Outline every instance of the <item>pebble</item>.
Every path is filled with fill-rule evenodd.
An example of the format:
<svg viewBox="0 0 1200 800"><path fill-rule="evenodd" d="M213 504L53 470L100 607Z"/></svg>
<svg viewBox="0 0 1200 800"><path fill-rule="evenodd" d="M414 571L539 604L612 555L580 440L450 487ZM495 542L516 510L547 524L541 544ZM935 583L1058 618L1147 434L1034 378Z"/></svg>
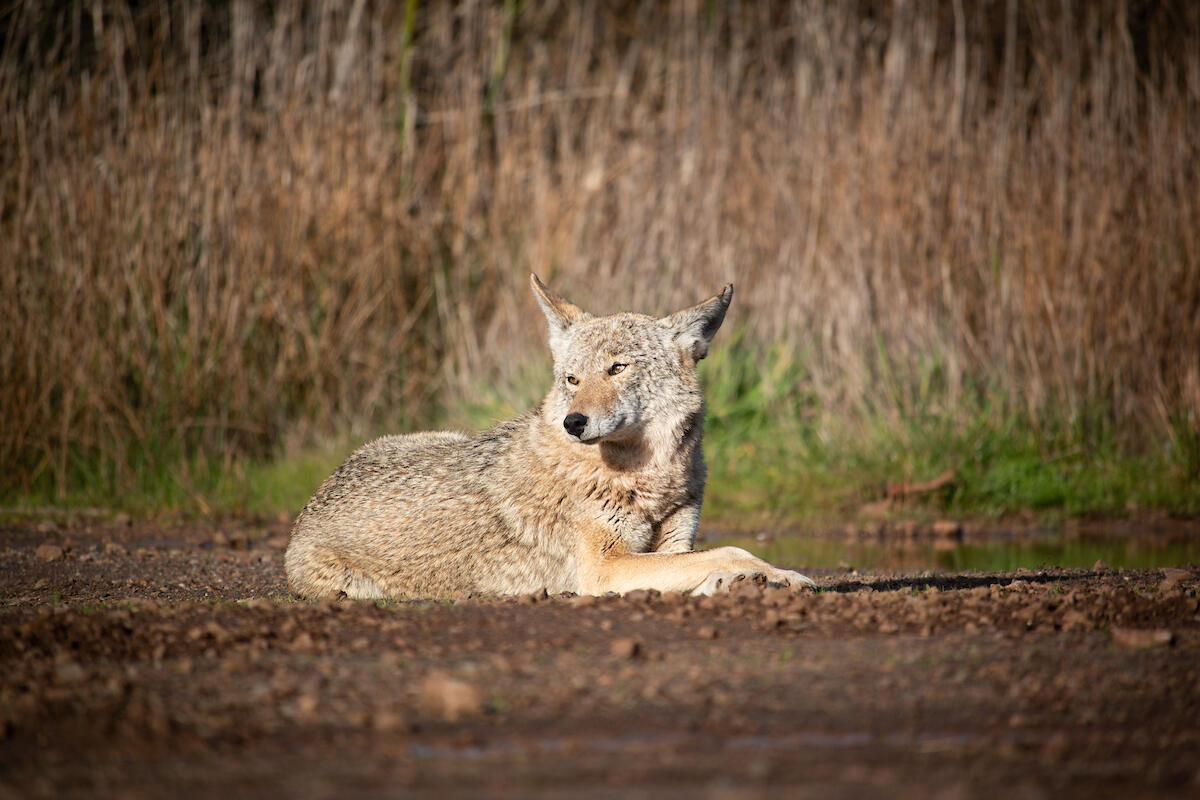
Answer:
<svg viewBox="0 0 1200 800"><path fill-rule="evenodd" d="M56 665L54 669L54 675L57 680L62 683L78 683L83 681L87 677L87 673L82 666L74 662L68 661Z"/></svg>
<svg viewBox="0 0 1200 800"><path fill-rule="evenodd" d="M1162 568L1163 579L1158 586L1160 591L1166 591L1175 588L1182 581L1187 581L1192 579L1193 575L1190 570L1178 568Z"/></svg>
<svg viewBox="0 0 1200 800"><path fill-rule="evenodd" d="M630 659L635 658L642 654L643 649L640 641L631 637L623 637L614 640L610 646L610 652L614 657L624 659Z"/></svg>
<svg viewBox="0 0 1200 800"><path fill-rule="evenodd" d="M35 551L35 556L40 559L46 561L56 561L65 558L65 549L58 545L48 544L44 544L37 547Z"/></svg>
<svg viewBox="0 0 1200 800"><path fill-rule="evenodd" d="M374 714L372 718L372 726L375 731L382 733L393 732L405 727L405 720L403 716L394 712L388 711L379 711Z"/></svg>
<svg viewBox="0 0 1200 800"><path fill-rule="evenodd" d="M314 645L314 642L310 634L306 632L302 632L291 641L290 646L291 651L297 653L303 653L311 651Z"/></svg>
<svg viewBox="0 0 1200 800"><path fill-rule="evenodd" d="M1113 643L1119 646L1134 649L1146 649L1171 645L1174 641L1174 635L1172 631L1165 629L1137 629L1113 627L1111 633Z"/></svg>
<svg viewBox="0 0 1200 800"><path fill-rule="evenodd" d="M465 717L476 716L484 711L484 702L482 693L477 687L452 677L442 671L435 671L427 676L419 685L417 691L417 703L427 713L449 722L453 722Z"/></svg>

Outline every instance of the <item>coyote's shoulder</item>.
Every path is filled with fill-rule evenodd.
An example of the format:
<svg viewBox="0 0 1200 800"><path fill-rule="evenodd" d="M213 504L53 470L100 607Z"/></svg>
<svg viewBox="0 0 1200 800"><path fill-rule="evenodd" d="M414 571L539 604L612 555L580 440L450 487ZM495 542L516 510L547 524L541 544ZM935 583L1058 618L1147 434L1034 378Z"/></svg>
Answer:
<svg viewBox="0 0 1200 800"><path fill-rule="evenodd" d="M556 383L539 406L522 416L475 435L439 432L382 437L358 449L324 482L296 520L286 558L288 581L295 592L310 597L344 594L352 597L443 596L459 593L509 594L535 591L595 593L643 588L711 591L733 574L762 571L772 580L800 585L808 579L773 567L734 547L692 552L706 476L701 451L703 405L695 365L705 354L732 298L732 287L702 304L660 320L631 313L595 318L552 293L533 275L534 292L549 323Z"/></svg>

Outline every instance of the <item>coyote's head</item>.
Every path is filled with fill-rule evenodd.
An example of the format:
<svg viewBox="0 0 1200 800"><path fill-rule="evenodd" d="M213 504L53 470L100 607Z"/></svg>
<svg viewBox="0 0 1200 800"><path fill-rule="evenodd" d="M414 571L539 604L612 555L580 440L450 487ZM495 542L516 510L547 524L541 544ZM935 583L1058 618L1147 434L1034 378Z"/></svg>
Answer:
<svg viewBox="0 0 1200 800"><path fill-rule="evenodd" d="M549 344L553 354L555 384L542 407L546 419L561 425L568 438L591 445L603 441L616 442L637 437L674 438L704 410L695 364L707 355L709 344L722 323L733 294L732 283L706 302L659 319L629 312L596 318L548 289L536 275L531 275L532 288L549 324Z"/></svg>

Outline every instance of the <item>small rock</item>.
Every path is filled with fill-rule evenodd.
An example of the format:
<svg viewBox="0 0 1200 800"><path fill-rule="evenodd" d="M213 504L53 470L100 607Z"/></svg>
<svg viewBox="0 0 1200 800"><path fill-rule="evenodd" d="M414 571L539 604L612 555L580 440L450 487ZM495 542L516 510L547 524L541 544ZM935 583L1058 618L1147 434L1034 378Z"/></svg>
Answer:
<svg viewBox="0 0 1200 800"><path fill-rule="evenodd" d="M68 661L56 665L54 669L54 675L57 680L62 683L78 683L83 681L87 677L87 673L82 666L75 662Z"/></svg>
<svg viewBox="0 0 1200 800"><path fill-rule="evenodd" d="M484 704L482 692L475 686L454 678L443 672L435 671L428 676L418 685L417 704L427 713L449 722L453 722L465 717L476 716L483 712Z"/></svg>
<svg viewBox="0 0 1200 800"><path fill-rule="evenodd" d="M1113 627L1111 631L1112 641L1116 645L1133 649L1145 649L1171 645L1174 641L1174 635L1172 631L1165 629L1135 629Z"/></svg>
<svg viewBox="0 0 1200 800"><path fill-rule="evenodd" d="M635 589L624 594L624 599L631 603L644 603L649 601L652 596L652 591L645 589Z"/></svg>
<svg viewBox="0 0 1200 800"><path fill-rule="evenodd" d="M65 558L65 549L58 545L48 544L44 544L37 547L35 551L35 556L40 559L46 561L56 561Z"/></svg>
<svg viewBox="0 0 1200 800"><path fill-rule="evenodd" d="M1052 762L1059 762L1063 761L1069 750L1069 741L1065 733L1059 732L1050 736L1043 746L1042 751L1042 755L1045 760Z"/></svg>
<svg viewBox="0 0 1200 800"><path fill-rule="evenodd" d="M1093 572L1104 572L1109 570L1109 566L1102 560L1098 560L1094 564L1092 568Z"/></svg>
<svg viewBox="0 0 1200 800"><path fill-rule="evenodd" d="M1163 573L1163 579L1159 585L1159 591L1166 591L1175 588L1180 582L1191 580L1193 576L1190 570L1177 568L1165 568L1160 571Z"/></svg>
<svg viewBox="0 0 1200 800"><path fill-rule="evenodd" d="M635 658L642 654L643 649L640 641L631 637L623 637L614 640L610 646L610 652L614 657L624 659L630 659Z"/></svg>
<svg viewBox="0 0 1200 800"><path fill-rule="evenodd" d="M297 697L295 701L296 710L300 715L305 717L312 716L316 710L319 704L319 700L316 694L312 693L305 693Z"/></svg>
<svg viewBox="0 0 1200 800"><path fill-rule="evenodd" d="M387 733L397 731L405 727L405 720L401 715L390 711L379 711L374 714L372 718L372 726L375 731L382 733Z"/></svg>
<svg viewBox="0 0 1200 800"><path fill-rule="evenodd" d="M1085 630L1089 629L1091 621L1087 614L1082 611L1073 609L1064 612L1061 623L1063 631Z"/></svg>
<svg viewBox="0 0 1200 800"><path fill-rule="evenodd" d="M291 651L297 653L304 653L313 650L314 642L310 634L306 632L301 632L291 641L290 646Z"/></svg>
<svg viewBox="0 0 1200 800"><path fill-rule="evenodd" d="M521 605L531 605L548 599L549 595L546 589L542 588L529 594L518 597L518 603Z"/></svg>

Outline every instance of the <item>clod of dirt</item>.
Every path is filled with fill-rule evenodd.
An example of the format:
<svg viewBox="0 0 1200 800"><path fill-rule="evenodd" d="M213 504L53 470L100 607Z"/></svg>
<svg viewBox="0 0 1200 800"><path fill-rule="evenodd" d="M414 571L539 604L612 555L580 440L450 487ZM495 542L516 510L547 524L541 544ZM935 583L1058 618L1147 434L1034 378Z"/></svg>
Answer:
<svg viewBox="0 0 1200 800"><path fill-rule="evenodd" d="M397 713L389 711L379 711L374 714L371 719L372 727L375 731L382 733L389 733L401 730L406 727L406 722L403 716Z"/></svg>
<svg viewBox="0 0 1200 800"><path fill-rule="evenodd" d="M545 600L549 599L549 594L544 588L529 594L520 596L517 601L521 605L532 605Z"/></svg>
<svg viewBox="0 0 1200 800"><path fill-rule="evenodd" d="M1167 591L1173 589L1184 581L1189 581L1194 578L1193 574L1190 570L1178 568L1165 568L1161 570L1163 574L1163 579L1158 587L1160 591Z"/></svg>
<svg viewBox="0 0 1200 800"><path fill-rule="evenodd" d="M65 558L65 549L59 545L45 544L36 548L35 555L39 559L46 561L56 561Z"/></svg>
<svg viewBox="0 0 1200 800"><path fill-rule="evenodd" d="M301 632L290 642L290 650L295 653L304 653L312 651L314 646L314 642L310 634L306 632Z"/></svg>
<svg viewBox="0 0 1200 800"><path fill-rule="evenodd" d="M477 687L454 678L441 671L431 672L417 687L417 703L424 712L448 722L454 722L463 718L477 716L483 712L484 702L482 693Z"/></svg>
<svg viewBox="0 0 1200 800"><path fill-rule="evenodd" d="M623 637L614 640L610 646L610 652L614 657L622 659L630 659L635 658L642 654L643 650L640 640L630 637Z"/></svg>
<svg viewBox="0 0 1200 800"><path fill-rule="evenodd" d="M1134 629L1113 627L1111 631L1113 643L1119 646L1135 649L1144 649L1171 645L1175 639L1172 631L1165 629Z"/></svg>

